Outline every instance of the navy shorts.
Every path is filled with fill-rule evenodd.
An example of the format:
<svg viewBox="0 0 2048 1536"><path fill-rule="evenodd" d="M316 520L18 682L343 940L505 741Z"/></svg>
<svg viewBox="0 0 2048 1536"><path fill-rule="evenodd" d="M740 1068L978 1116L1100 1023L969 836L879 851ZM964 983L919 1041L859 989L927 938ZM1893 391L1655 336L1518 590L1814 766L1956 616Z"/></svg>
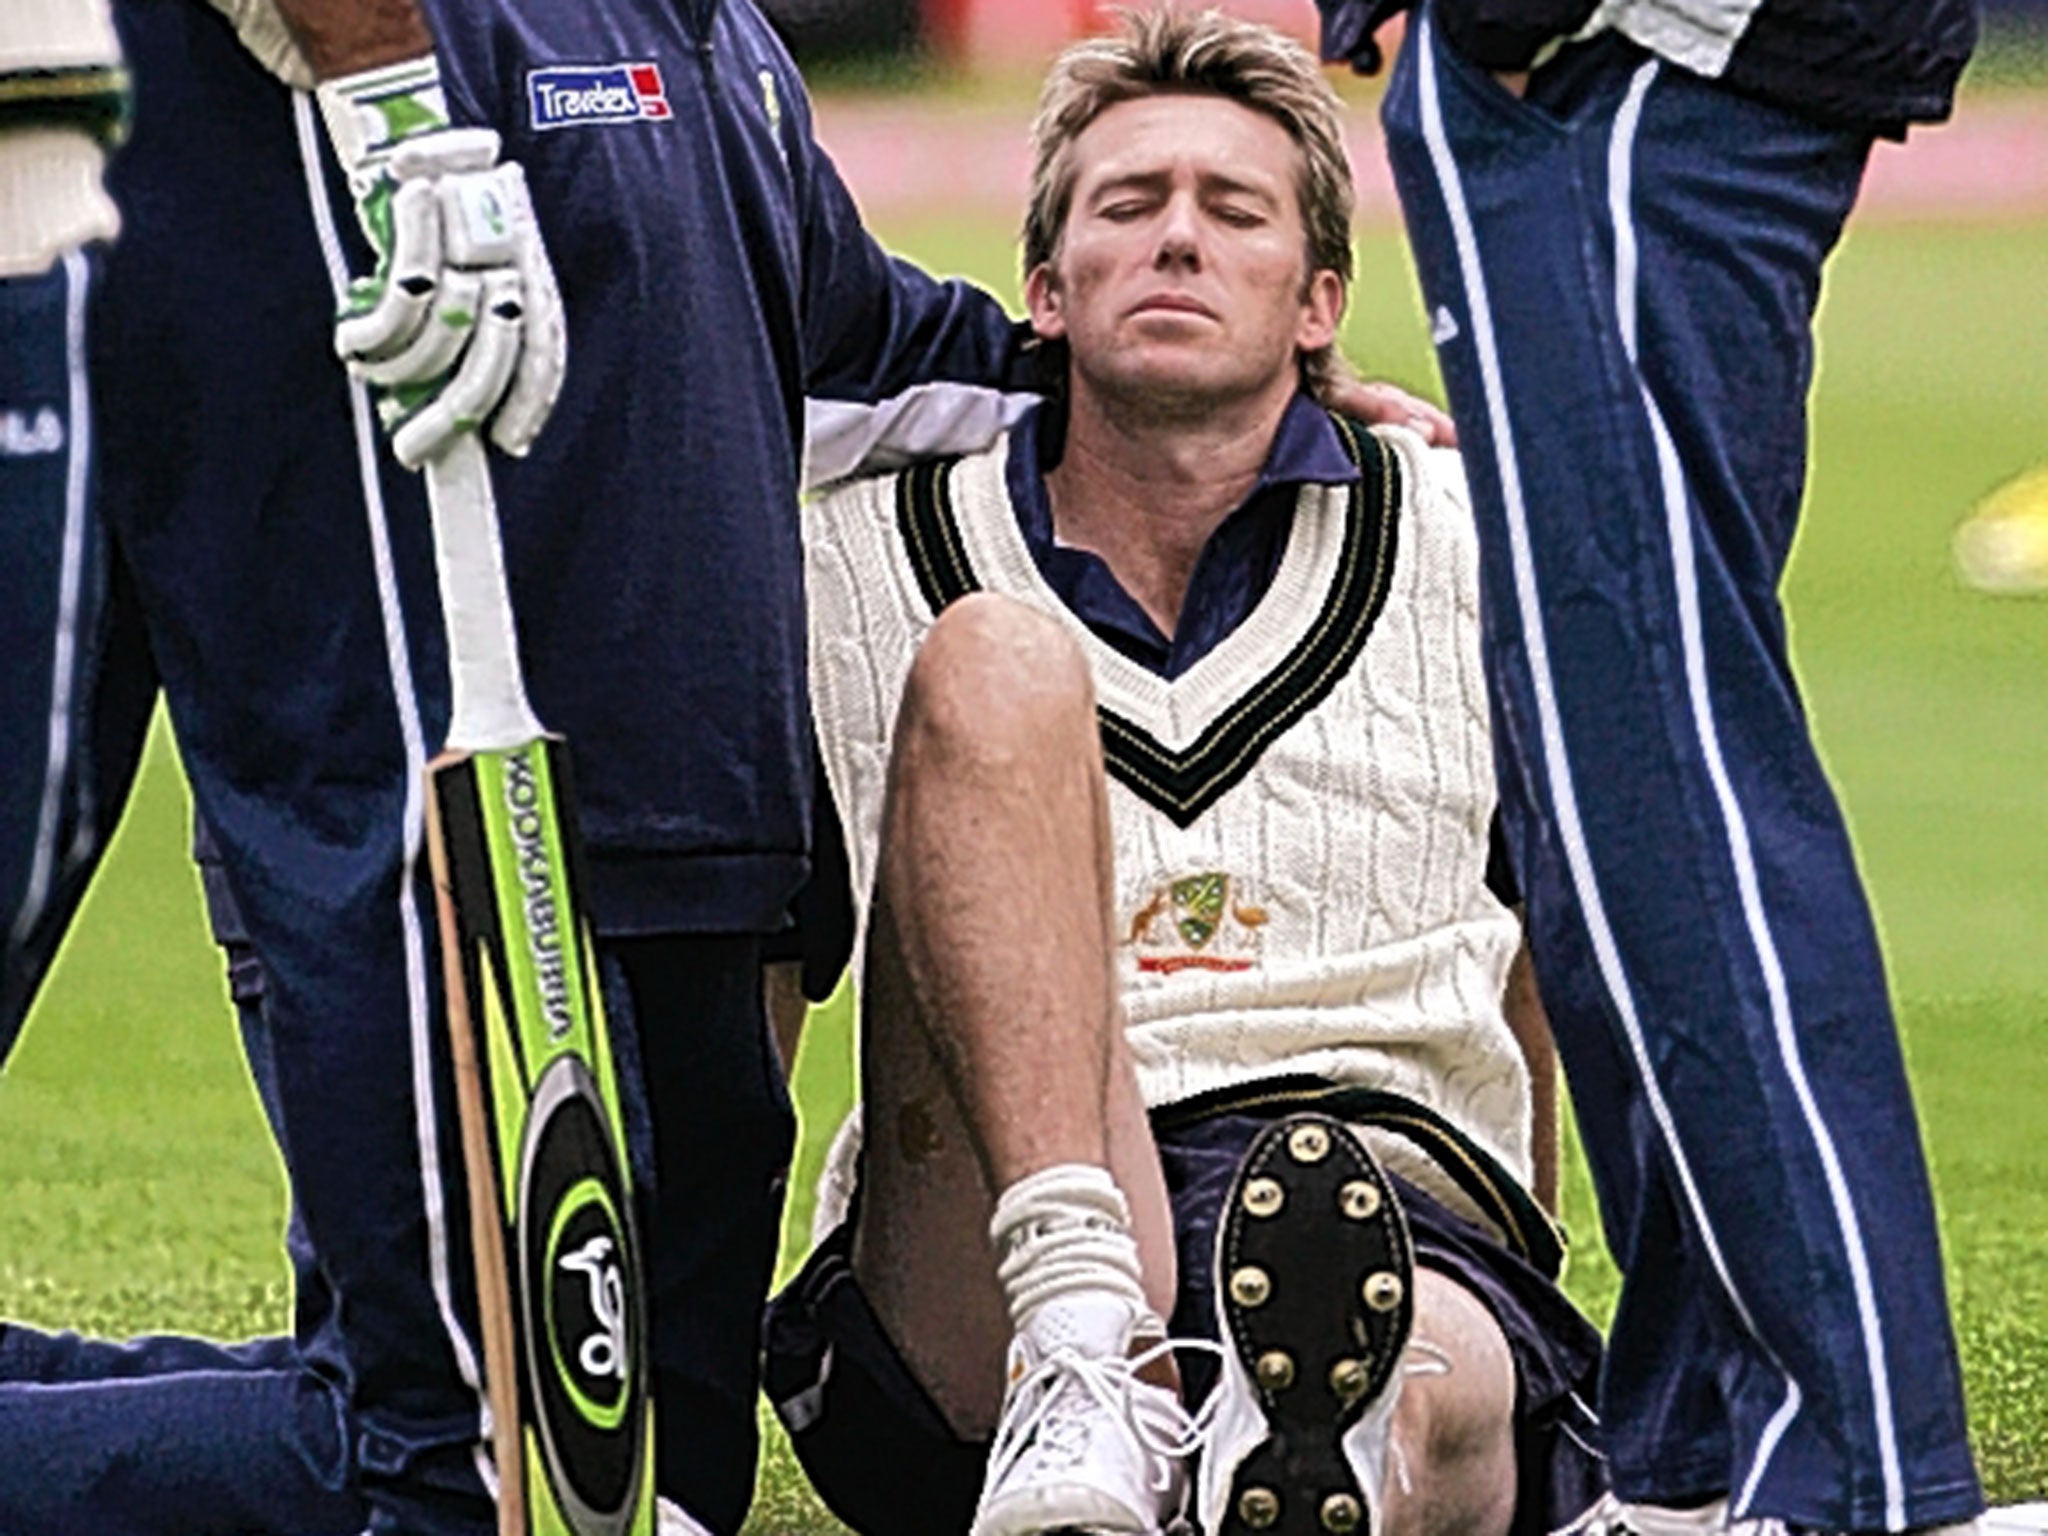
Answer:
<svg viewBox="0 0 2048 1536"><path fill-rule="evenodd" d="M968 1529L980 1491L988 1444L958 1438L900 1356L862 1294L850 1263L851 1225L841 1225L816 1249L798 1276L770 1305L764 1331L767 1390L805 1468L828 1508L864 1536L924 1536ZM1606 1489L1605 1466L1591 1444L1598 1426L1591 1411L1602 1350L1597 1332L1542 1272L1411 1184L1395 1177L1410 1225L1417 1265L1444 1273L1481 1300L1503 1331L1517 1370L1516 1441L1519 1488L1510 1536L1546 1536L1585 1510ZM1225 1196L1244 1150L1271 1115L1234 1112L1154 1127L1174 1213L1181 1282L1169 1328L1175 1337L1218 1338L1211 1284L1215 1233ZM1198 1402L1214 1383L1217 1366L1207 1356L1189 1355L1183 1363L1188 1399Z"/></svg>

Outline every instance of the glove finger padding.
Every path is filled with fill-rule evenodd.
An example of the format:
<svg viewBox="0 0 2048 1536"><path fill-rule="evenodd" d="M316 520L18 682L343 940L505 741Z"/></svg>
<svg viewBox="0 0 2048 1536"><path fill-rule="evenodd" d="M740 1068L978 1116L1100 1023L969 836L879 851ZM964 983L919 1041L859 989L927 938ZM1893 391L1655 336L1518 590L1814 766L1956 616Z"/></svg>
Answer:
<svg viewBox="0 0 2048 1536"><path fill-rule="evenodd" d="M503 269L485 274L482 285L482 306L470 343L455 374L430 402L398 426L393 436L394 455L409 468L416 468L437 455L456 434L476 429L495 409L511 381L520 351L522 325L521 280L515 270Z"/></svg>
<svg viewBox="0 0 2048 1536"><path fill-rule="evenodd" d="M559 397L566 366L566 324L561 294L535 219L522 169L516 165L506 166L505 194L513 206L513 225L517 235L516 263L522 282L524 311L522 344L511 388L492 423L491 438L505 452L521 457L528 451Z"/></svg>
<svg viewBox="0 0 2048 1536"><path fill-rule="evenodd" d="M485 285L485 274L451 270L445 272L431 313L409 346L394 356L373 361L352 363L352 370L370 384L382 388L431 382L450 372L477 328L481 295Z"/></svg>
<svg viewBox="0 0 2048 1536"><path fill-rule="evenodd" d="M429 183L385 184L364 207L364 221L370 228L372 244L384 254L377 275L352 285L350 310L336 323L335 349L345 361L370 361L400 352L415 339L432 305L442 277L442 223L438 202ZM381 197L381 212L373 205Z"/></svg>
<svg viewBox="0 0 2048 1536"><path fill-rule="evenodd" d="M500 163L502 143L495 130L451 126L437 60L427 54L322 82L318 92L322 117L357 200L359 217L379 260L377 276L356 282L336 331L336 347L357 375L377 388L379 416L392 431L396 457L413 468L437 454L456 433L490 422L493 440L510 453L525 453L549 415L561 388L566 352L563 306L519 165Z"/></svg>

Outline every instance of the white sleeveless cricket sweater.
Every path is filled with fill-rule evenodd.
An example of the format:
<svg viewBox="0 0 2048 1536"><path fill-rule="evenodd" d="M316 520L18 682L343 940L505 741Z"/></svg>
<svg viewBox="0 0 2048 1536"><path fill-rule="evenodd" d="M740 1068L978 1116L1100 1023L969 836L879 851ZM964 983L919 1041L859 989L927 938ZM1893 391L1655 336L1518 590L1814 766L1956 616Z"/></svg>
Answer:
<svg viewBox="0 0 2048 1536"><path fill-rule="evenodd" d="M1092 664L1110 792L1122 997L1142 1092L1153 1108L1295 1074L1396 1094L1449 1120L1526 1186L1530 1179L1528 1072L1499 1006L1519 927L1484 884L1495 791L1479 643L1477 550L1459 458L1397 428L1369 432L1338 422L1362 478L1352 486L1305 486L1271 587L1240 626L1178 679L1160 678L1095 637L1044 583L1024 541L1006 489L1007 435L986 452L841 486L805 508L813 704L824 761L845 831L863 947L876 864L889 745L910 662L941 609L975 589L1007 594L1063 621ZM1391 1144L1386 1159L1436 1192L1444 1184Z"/></svg>

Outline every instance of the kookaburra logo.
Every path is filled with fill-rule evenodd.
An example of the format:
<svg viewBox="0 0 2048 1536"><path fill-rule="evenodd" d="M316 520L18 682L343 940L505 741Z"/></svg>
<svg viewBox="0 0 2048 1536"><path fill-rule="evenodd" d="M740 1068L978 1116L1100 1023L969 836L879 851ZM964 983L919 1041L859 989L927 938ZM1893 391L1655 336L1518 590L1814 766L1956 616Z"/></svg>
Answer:
<svg viewBox="0 0 2048 1536"><path fill-rule="evenodd" d="M653 1406L646 1388L645 1322L627 1167L599 1082L582 1056L566 1050L543 1068L532 1096L533 1108L520 1158L520 1326L548 1491L563 1518L538 1518L522 1529L580 1536L623 1536L641 1528L636 1511L652 1506L644 1462Z"/></svg>
<svg viewBox="0 0 2048 1536"><path fill-rule="evenodd" d="M624 1283L612 1236L598 1233L573 1252L564 1254L558 1261L563 1269L582 1274L588 1287L589 1306L597 1328L577 1346L577 1360L583 1371L593 1378L625 1379L627 1367Z"/></svg>

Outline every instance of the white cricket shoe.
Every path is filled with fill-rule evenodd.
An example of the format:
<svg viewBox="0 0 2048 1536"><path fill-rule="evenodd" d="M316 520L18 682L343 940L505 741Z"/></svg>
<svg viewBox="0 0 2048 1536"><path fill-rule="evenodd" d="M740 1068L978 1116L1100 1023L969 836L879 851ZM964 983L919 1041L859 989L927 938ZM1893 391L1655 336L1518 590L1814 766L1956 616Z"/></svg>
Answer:
<svg viewBox="0 0 2048 1536"><path fill-rule="evenodd" d="M1197 1511L1208 1536L1370 1536L1380 1530L1390 1429L1403 1378L1401 1359L1412 1324L1413 1262L1406 1221L1390 1184L1367 1148L1342 1122L1321 1114L1296 1114L1260 1131L1240 1163L1218 1226L1215 1284L1218 1320L1227 1346L1199 1477Z"/></svg>
<svg viewBox="0 0 2048 1536"><path fill-rule="evenodd" d="M1108 1353L1063 1341L1046 1348L1041 1338L1020 1334L1011 1346L1008 1387L971 1536L1034 1536L1067 1531L1155 1536L1180 1529L1187 1488L1186 1460L1200 1437L1174 1391L1140 1379L1137 1373L1169 1350L1164 1343L1129 1356L1127 1326L1124 1347Z"/></svg>

